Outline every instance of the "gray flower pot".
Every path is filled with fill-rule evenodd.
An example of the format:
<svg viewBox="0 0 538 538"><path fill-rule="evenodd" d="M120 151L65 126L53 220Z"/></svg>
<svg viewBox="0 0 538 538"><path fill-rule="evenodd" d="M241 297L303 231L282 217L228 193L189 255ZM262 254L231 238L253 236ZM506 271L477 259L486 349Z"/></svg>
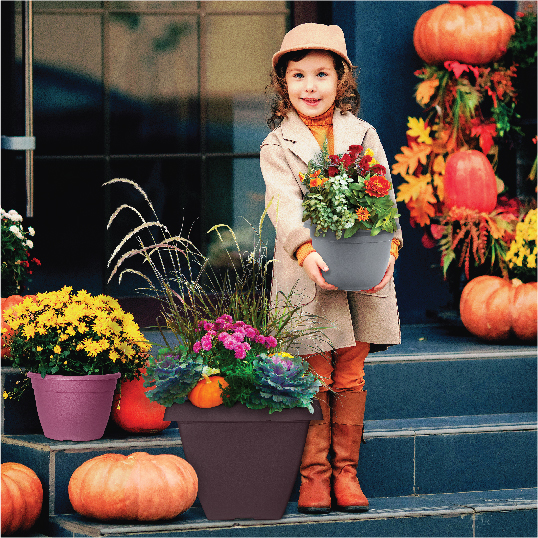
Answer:
<svg viewBox="0 0 538 538"><path fill-rule="evenodd" d="M309 221L305 224L309 228L313 247L320 255L329 268L329 271L321 273L327 282L336 286L341 290L352 291L369 290L381 282L389 264L391 243L395 234L383 231L372 237L369 230L360 230L350 238L342 238L337 240L334 232L327 232L325 236L314 236L315 228Z"/></svg>
<svg viewBox="0 0 538 538"><path fill-rule="evenodd" d="M239 519L272 520L282 518L293 489L299 469L310 420L322 420L322 413L318 401L314 402L315 413L311 414L306 408L287 409L269 414L267 409L253 410L239 403L228 409L222 405L207 409L197 408L188 401L183 404L174 404L166 410L164 419L177 421L186 459L195 468L199 482L198 498L208 520L228 520Z"/></svg>

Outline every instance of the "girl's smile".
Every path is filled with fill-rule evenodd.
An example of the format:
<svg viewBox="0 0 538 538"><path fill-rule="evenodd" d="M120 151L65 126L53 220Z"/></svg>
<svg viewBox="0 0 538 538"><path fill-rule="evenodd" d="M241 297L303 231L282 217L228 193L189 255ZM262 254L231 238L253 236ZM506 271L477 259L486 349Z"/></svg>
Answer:
<svg viewBox="0 0 538 538"><path fill-rule="evenodd" d="M289 97L292 105L300 113L309 117L316 117L327 111L334 103L337 91L338 77L332 56L329 52L319 51L313 51L297 62L289 61L286 72L286 81Z"/></svg>

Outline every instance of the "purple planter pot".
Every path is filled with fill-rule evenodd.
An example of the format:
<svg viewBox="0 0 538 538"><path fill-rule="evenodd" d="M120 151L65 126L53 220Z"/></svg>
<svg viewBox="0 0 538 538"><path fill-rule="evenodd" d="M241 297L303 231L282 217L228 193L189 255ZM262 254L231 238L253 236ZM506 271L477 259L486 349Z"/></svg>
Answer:
<svg viewBox="0 0 538 538"><path fill-rule="evenodd" d="M337 240L334 232L327 232L325 236L314 237L315 227L309 222L305 224L309 228L313 247L320 255L329 267L329 271L323 273L323 277L327 282L336 286L342 290L353 291L368 290L380 283L384 276L390 260L390 249L394 233L382 231L377 236L371 236L369 230L360 230L350 238L342 238Z"/></svg>
<svg viewBox="0 0 538 538"><path fill-rule="evenodd" d="M315 413L311 414L306 408L288 409L270 414L267 409L253 410L239 403L231 408L220 406L208 409L197 408L189 402L173 405L165 411L165 420L177 421L186 459L196 470L199 481L198 497L208 520L228 520L239 519L272 520L282 518L293 489L298 472L310 420L322 420L321 408L316 400L314 404Z"/></svg>
<svg viewBox="0 0 538 538"><path fill-rule="evenodd" d="M100 439L103 435L111 413L113 394L121 373L101 375L73 376L53 375L47 375L43 379L39 373L28 372L28 376L31 380L39 418L45 437L55 440L86 441Z"/></svg>

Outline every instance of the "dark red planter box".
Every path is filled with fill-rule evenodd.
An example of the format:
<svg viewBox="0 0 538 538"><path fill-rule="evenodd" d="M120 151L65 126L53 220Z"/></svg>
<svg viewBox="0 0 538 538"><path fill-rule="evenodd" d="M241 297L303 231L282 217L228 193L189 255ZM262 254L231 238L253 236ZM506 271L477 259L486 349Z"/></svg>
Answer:
<svg viewBox="0 0 538 538"><path fill-rule="evenodd" d="M177 421L186 459L196 470L199 481L198 497L208 520L223 520L244 519L267 520L279 519L283 516L297 477L310 420L322 420L321 410L317 400L314 404L315 413L311 414L306 408L288 409L270 414L267 409L253 410L239 403L229 409L222 405L214 408L204 409L193 406L190 402L175 404L166 410L164 419Z"/></svg>

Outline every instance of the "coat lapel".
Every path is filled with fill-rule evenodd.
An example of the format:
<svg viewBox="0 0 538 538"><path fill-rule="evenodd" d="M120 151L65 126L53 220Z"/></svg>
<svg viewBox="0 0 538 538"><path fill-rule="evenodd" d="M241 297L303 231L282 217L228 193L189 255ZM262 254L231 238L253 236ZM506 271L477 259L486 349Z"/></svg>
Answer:
<svg viewBox="0 0 538 538"><path fill-rule="evenodd" d="M306 165L320 150L319 146L309 129L302 121L295 111L291 110L282 124L282 135L288 149L302 160ZM355 117L349 113L342 115L339 109L335 109L333 120L333 128L335 143L335 154L344 154L352 144L362 144L366 131L361 124L358 124Z"/></svg>
<svg viewBox="0 0 538 538"><path fill-rule="evenodd" d="M320 151L319 146L309 129L302 121L294 110L291 110L282 124L282 135L284 140L287 144L287 148L298 157L306 164Z"/></svg>

